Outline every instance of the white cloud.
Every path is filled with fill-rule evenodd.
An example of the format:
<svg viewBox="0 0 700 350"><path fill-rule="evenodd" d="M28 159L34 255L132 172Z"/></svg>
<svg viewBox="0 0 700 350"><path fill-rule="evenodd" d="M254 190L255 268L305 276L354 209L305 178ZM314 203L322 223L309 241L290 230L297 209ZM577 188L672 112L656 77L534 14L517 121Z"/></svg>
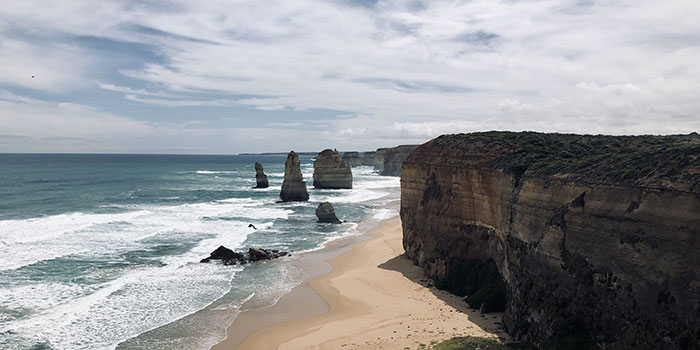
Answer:
<svg viewBox="0 0 700 350"><path fill-rule="evenodd" d="M421 6L403 1L381 1L373 8L319 0L261 2L212 0L197 3L181 0L146 3L78 0L51 4L29 0L5 4L0 11L0 34L17 27L50 34L89 35L151 45L163 58L163 62L144 62L140 67L116 67L124 76L164 89L155 91L103 82L100 88L126 94L125 99L162 107L197 106L246 106L257 110L300 111L315 109L339 110L355 117L329 121L331 129L316 137L319 144L339 137L346 145L374 144L373 138L382 138L378 142L422 142L441 133L495 129L601 133L670 133L700 130L700 64L700 3L694 0L679 0L668 3L646 0L607 2L563 2L556 0L510 1L430 1ZM58 91L82 81L93 81L87 62L72 63L73 58L91 56L64 44L51 46L48 55L37 55L37 45L13 39L4 43L21 49L0 55L0 81L26 87ZM28 66L57 67L41 87L23 81ZM48 60L30 64L20 60L32 55Z"/></svg>

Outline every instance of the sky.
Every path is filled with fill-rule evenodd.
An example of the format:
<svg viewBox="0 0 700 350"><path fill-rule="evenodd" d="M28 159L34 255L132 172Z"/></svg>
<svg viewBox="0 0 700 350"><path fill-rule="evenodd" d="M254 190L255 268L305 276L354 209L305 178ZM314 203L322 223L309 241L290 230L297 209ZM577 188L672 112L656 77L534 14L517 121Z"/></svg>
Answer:
<svg viewBox="0 0 700 350"><path fill-rule="evenodd" d="M319 151L325 148L361 151L402 144L420 144L442 134L494 130L606 134L666 134L700 132L700 0L647 1L543 0L402 1L364 0L268 0L264 1L182 0L133 1L127 0L24 0L4 2L0 9L0 152L158 153L229 154L244 152Z"/></svg>

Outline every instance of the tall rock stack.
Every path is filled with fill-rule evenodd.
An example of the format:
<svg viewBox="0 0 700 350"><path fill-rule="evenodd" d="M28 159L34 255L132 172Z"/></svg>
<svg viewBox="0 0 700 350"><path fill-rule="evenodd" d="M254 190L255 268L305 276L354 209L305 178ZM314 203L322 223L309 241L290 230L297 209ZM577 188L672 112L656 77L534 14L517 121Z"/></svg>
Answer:
<svg viewBox="0 0 700 350"><path fill-rule="evenodd" d="M305 181L303 181L303 177L300 168L300 161L297 153L292 150L289 154L285 163L285 173L280 196L283 201L307 201L309 197Z"/></svg>
<svg viewBox="0 0 700 350"><path fill-rule="evenodd" d="M314 187L321 189L352 189L352 174L350 166L344 161L336 150L326 149L317 155L317 157L314 163L314 172L313 176L314 180Z"/></svg>
<svg viewBox="0 0 700 350"><path fill-rule="evenodd" d="M255 163L256 179L256 184L255 188L265 188L269 187L269 182L266 175L264 173L264 169L262 165L258 162Z"/></svg>

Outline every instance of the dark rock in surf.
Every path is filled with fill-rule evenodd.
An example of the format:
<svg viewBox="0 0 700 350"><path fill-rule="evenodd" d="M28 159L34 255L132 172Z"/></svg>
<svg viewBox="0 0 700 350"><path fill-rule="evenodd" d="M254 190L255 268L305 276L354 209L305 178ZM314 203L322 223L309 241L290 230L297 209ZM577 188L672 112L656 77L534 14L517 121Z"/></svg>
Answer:
<svg viewBox="0 0 700 350"><path fill-rule="evenodd" d="M236 252L223 246L220 246L215 250L211 253L209 257L201 260L200 262L204 263L208 263L212 260L220 260L226 265L233 265L237 263L242 264L248 263L246 257L241 253Z"/></svg>
<svg viewBox="0 0 700 350"><path fill-rule="evenodd" d="M342 223L337 217L334 210L333 206L328 202L322 202L317 208L315 212L319 223L329 223L338 224Z"/></svg>
<svg viewBox="0 0 700 350"><path fill-rule="evenodd" d="M290 254L285 251L275 250L271 250L259 248L250 248L248 252L249 260L251 262L267 260L274 259L285 256Z"/></svg>

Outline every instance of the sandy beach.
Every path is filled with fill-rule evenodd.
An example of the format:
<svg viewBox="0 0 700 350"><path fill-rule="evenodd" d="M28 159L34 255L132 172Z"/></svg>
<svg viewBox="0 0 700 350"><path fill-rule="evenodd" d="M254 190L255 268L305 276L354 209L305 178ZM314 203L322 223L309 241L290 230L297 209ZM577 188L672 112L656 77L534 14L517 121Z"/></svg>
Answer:
<svg viewBox="0 0 700 350"><path fill-rule="evenodd" d="M481 315L477 310L469 310L460 298L427 286L423 272L403 256L400 218L385 220L377 227L367 232L370 239L351 245L349 250L328 260L332 268L330 272L301 285L285 296L273 307L243 313L229 329L226 340L211 349L217 350L307 349L413 349L456 336L470 335L488 337L505 337L499 326L500 314Z"/></svg>

